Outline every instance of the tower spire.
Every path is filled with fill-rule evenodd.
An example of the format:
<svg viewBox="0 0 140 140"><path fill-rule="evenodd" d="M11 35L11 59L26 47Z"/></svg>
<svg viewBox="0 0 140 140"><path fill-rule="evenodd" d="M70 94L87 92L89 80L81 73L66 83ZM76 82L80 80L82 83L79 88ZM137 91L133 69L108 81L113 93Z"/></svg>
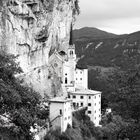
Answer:
<svg viewBox="0 0 140 140"><path fill-rule="evenodd" d="M73 45L73 26L71 22L70 36L69 45Z"/></svg>

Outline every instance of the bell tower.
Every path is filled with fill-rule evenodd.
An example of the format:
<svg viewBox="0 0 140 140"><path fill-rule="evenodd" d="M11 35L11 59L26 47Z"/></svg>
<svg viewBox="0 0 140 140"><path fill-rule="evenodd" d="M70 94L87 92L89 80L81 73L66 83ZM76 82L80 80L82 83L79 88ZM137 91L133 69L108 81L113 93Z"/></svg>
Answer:
<svg viewBox="0 0 140 140"><path fill-rule="evenodd" d="M73 35L72 30L72 25L71 23L70 37L69 42L69 46L67 50L67 60L64 62L63 67L63 83L67 89L67 91L75 91L75 84L74 79L75 81L75 75L76 61L75 46L73 43L73 38L72 33Z"/></svg>
<svg viewBox="0 0 140 140"><path fill-rule="evenodd" d="M68 60L74 60L75 62L76 58L75 49L75 45L70 45L68 49L67 56L68 54Z"/></svg>

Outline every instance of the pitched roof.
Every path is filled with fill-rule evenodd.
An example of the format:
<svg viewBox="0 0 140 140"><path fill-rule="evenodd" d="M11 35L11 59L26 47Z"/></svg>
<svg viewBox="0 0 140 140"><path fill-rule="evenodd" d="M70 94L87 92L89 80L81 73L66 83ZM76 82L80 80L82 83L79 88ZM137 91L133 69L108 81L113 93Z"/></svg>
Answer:
<svg viewBox="0 0 140 140"><path fill-rule="evenodd" d="M70 92L70 94L84 95L92 95L101 94L103 92L94 90L86 89L77 89L76 87L75 92Z"/></svg>
<svg viewBox="0 0 140 140"><path fill-rule="evenodd" d="M71 102L72 100L65 97L56 97L49 100L51 102L62 103Z"/></svg>

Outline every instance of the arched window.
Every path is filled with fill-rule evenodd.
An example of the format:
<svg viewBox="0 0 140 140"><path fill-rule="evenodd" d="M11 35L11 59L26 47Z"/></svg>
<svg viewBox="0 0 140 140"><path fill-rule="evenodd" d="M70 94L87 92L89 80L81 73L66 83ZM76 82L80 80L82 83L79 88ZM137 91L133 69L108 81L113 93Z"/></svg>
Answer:
<svg viewBox="0 0 140 140"><path fill-rule="evenodd" d="M65 79L65 84L67 84L67 76Z"/></svg>
<svg viewBox="0 0 140 140"><path fill-rule="evenodd" d="M73 51L70 51L70 55L73 55Z"/></svg>

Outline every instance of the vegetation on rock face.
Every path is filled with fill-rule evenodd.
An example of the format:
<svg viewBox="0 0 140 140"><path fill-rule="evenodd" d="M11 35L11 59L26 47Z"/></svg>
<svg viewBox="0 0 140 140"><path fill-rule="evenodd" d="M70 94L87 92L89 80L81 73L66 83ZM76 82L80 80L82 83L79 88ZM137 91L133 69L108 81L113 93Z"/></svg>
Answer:
<svg viewBox="0 0 140 140"><path fill-rule="evenodd" d="M52 12L54 7L54 2L56 1L52 0L41 0L41 1L43 4L45 8L45 10L49 11L47 12Z"/></svg>
<svg viewBox="0 0 140 140"><path fill-rule="evenodd" d="M73 15L79 15L80 13L79 0L75 0L75 4L74 2L75 6L73 9Z"/></svg>
<svg viewBox="0 0 140 140"><path fill-rule="evenodd" d="M30 132L30 127L33 126L34 128L34 124L44 120L47 119L48 115L47 110L42 111L44 110L40 107L40 95L35 92L31 89L27 87L24 87L20 85L20 81L15 78L15 74L18 74L23 71L21 69L15 61L15 57L13 56L9 56L3 53L4 54L0 54L0 116L2 116L8 118L9 122L5 127L4 123L6 122L3 122L0 118L0 135L2 132L4 138L5 136L3 133L4 131L6 135L8 134L12 136L13 134L18 140L23 139L28 139L28 140L32 139L32 135Z"/></svg>

